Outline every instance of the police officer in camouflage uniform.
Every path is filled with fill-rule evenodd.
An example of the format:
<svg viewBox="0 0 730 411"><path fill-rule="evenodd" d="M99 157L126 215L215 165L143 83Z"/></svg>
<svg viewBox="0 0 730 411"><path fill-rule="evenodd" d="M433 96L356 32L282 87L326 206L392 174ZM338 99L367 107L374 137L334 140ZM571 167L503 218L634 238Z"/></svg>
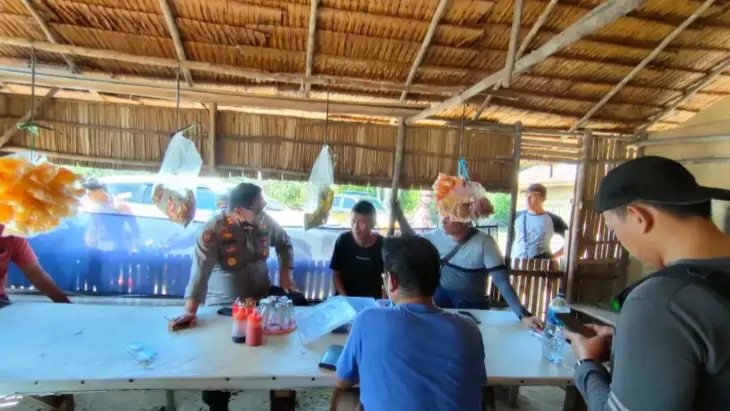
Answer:
<svg viewBox="0 0 730 411"><path fill-rule="evenodd" d="M213 305L230 305L238 298L251 298L258 299L270 295L288 295L295 305L307 305L306 298L298 290L291 277L291 267L293 263L293 251L288 235L270 216L263 212L265 204L261 188L253 184L241 183L230 192L227 210L217 213L207 222L198 236L195 247L191 275L185 293L185 314L173 320L173 324L195 324L197 311L200 304ZM205 391L202 398L211 411L228 411L229 392ZM270 284L267 262L272 245L277 253L281 288Z"/></svg>

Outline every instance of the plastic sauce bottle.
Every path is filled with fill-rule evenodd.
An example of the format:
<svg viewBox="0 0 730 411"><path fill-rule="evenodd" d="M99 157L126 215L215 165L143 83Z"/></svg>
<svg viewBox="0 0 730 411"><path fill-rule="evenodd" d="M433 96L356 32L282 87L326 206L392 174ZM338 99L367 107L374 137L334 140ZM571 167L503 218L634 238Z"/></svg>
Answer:
<svg viewBox="0 0 730 411"><path fill-rule="evenodd" d="M258 346L262 345L263 341L263 337L262 318L261 313L257 311L254 311L249 314L247 324L246 337L246 341L247 345L252 346Z"/></svg>
<svg viewBox="0 0 730 411"><path fill-rule="evenodd" d="M232 331L231 334L233 342L239 344L246 342L247 330L247 322L248 313L246 309L244 308L235 309L238 308L234 306L233 313Z"/></svg>

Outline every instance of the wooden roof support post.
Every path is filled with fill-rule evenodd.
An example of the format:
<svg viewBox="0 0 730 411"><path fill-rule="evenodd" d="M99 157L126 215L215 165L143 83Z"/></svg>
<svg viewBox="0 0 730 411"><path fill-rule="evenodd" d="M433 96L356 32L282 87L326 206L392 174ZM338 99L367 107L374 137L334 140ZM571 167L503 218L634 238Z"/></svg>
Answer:
<svg viewBox="0 0 730 411"><path fill-rule="evenodd" d="M167 0L159 0L159 4L162 11L176 51L179 62L187 61L185 52L179 31L170 7ZM194 83L192 77L190 70L187 68L182 68L183 75L188 86L192 87Z"/></svg>
<svg viewBox="0 0 730 411"><path fill-rule="evenodd" d="M511 185L510 198L509 221L508 226L506 248L504 251L505 257L505 261L508 267L512 267L511 256L511 251L515 237L515 232L514 227L516 216L517 200L519 189L519 169L521 157L522 135L522 123L518 121L515 125L514 138L514 144L512 158L512 174L510 182Z"/></svg>
<svg viewBox="0 0 730 411"><path fill-rule="evenodd" d="M575 302L575 290L576 274L580 257L581 236L583 224L585 191L586 182L589 169L591 149L593 138L590 131L586 131L582 138L581 156L577 171L574 192L573 206L571 211L570 230L568 241L568 246L567 277L565 286L566 294L566 298L569 303Z"/></svg>
<svg viewBox="0 0 730 411"><path fill-rule="evenodd" d="M34 7L30 0L21 0L21 1L39 25L44 33L49 42L55 44L60 44L57 38L56 34ZM62 55L62 57L69 67L72 73L79 72L75 63L70 57L66 55Z"/></svg>
<svg viewBox="0 0 730 411"><path fill-rule="evenodd" d="M15 125L4 132L0 138L0 147L6 144L19 130L17 126L24 123L28 122L31 118L36 116L40 110L46 103L52 99L55 94L60 90L56 87L49 90L41 100L35 104L33 109L28 111Z"/></svg>
<svg viewBox="0 0 730 411"><path fill-rule="evenodd" d="M216 158L217 122L217 115L218 111L217 107L217 103L213 102L208 104L209 116L209 125L207 145L207 152L206 161L209 172L213 176L216 172Z"/></svg>
<svg viewBox="0 0 730 411"><path fill-rule="evenodd" d="M551 12L559 0L550 0L550 1L528 33L522 42L515 56L515 60L519 60L522 57L532 41L537 34ZM484 110L488 107L491 102L493 95L489 94L485 99L473 116L473 120L478 120ZM496 92L500 87L499 83L493 87ZM504 86L509 88L509 83ZM521 25L521 17L519 26ZM519 28L517 33L519 35ZM513 24L513 30L514 28L514 22Z"/></svg>
<svg viewBox="0 0 730 411"><path fill-rule="evenodd" d="M662 111L651 117L649 121L640 127L637 131L642 132L646 130L670 114L681 105L690 99L702 89L714 81L724 72L730 69L730 58L716 66L706 77L701 79L693 86L684 92L684 94L677 100Z"/></svg>
<svg viewBox="0 0 730 411"><path fill-rule="evenodd" d="M666 37L662 41L662 42L633 69L608 93L592 108L569 129L569 131L575 131L594 115L599 110L646 66L663 51L665 47L671 43L678 35L698 18L700 17L711 7L715 0L706 0L696 11L685 20Z"/></svg>
<svg viewBox="0 0 730 411"><path fill-rule="evenodd" d="M582 18L536 50L516 62L513 75L521 73L588 35L592 34L638 7L644 0L608 0L588 13ZM418 114L407 118L407 122L410 123L424 119L465 102L490 87L501 82L507 73L505 68L485 78L461 93L452 97L441 103L422 111Z"/></svg>
<svg viewBox="0 0 730 411"><path fill-rule="evenodd" d="M312 72L316 37L316 27L318 12L318 6L319 0L311 0L310 17L308 31L307 51L306 60L306 69L305 73L307 78L312 76ZM304 97L309 98L311 85L308 81L303 84L304 90Z"/></svg>
<svg viewBox="0 0 730 411"><path fill-rule="evenodd" d="M416 57L410 69L405 84L407 88L413 81L424 58L427 50L436 32L436 30L450 0L440 0L440 1L434 14ZM404 90L400 97L400 102L404 102L408 91ZM521 2L523 0L517 0Z"/></svg>
<svg viewBox="0 0 730 411"><path fill-rule="evenodd" d="M390 218L388 230L388 236L394 235L396 218L395 213L395 203L398 197L398 192L400 184L404 153L405 149L406 127L406 122L404 117L400 117L398 125L398 130L393 165L393 174L390 199Z"/></svg>
<svg viewBox="0 0 730 411"><path fill-rule="evenodd" d="M504 78L502 82L503 87L508 88L511 83L517 51L522 18L523 0L514 0L513 5L513 20L511 30L505 69L506 71Z"/></svg>

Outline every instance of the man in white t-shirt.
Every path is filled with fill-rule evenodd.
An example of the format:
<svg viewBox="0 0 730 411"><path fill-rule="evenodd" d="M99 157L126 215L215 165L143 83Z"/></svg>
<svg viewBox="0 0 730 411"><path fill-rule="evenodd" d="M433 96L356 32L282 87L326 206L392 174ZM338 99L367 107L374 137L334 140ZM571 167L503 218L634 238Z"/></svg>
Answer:
<svg viewBox="0 0 730 411"><path fill-rule="evenodd" d="M531 184L525 192L527 209L516 213L515 223L515 240L512 249L511 257L519 259L550 259L562 256L563 247L553 253L550 249L550 242L555 234L564 237L568 228L564 220L560 217L545 210L543 206L547 196L547 188L541 184Z"/></svg>

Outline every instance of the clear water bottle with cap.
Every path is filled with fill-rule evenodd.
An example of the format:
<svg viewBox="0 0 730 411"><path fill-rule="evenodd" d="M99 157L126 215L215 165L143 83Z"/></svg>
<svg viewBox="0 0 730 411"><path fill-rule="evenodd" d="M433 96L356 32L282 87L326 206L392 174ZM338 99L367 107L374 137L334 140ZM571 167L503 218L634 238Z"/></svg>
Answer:
<svg viewBox="0 0 730 411"><path fill-rule="evenodd" d="M543 333L543 357L552 363L557 364L562 363L566 343L564 333L564 323L556 316L559 314L570 314L571 310L570 306L565 299L564 294L560 293L556 298L552 300L548 307L547 314L547 324Z"/></svg>

